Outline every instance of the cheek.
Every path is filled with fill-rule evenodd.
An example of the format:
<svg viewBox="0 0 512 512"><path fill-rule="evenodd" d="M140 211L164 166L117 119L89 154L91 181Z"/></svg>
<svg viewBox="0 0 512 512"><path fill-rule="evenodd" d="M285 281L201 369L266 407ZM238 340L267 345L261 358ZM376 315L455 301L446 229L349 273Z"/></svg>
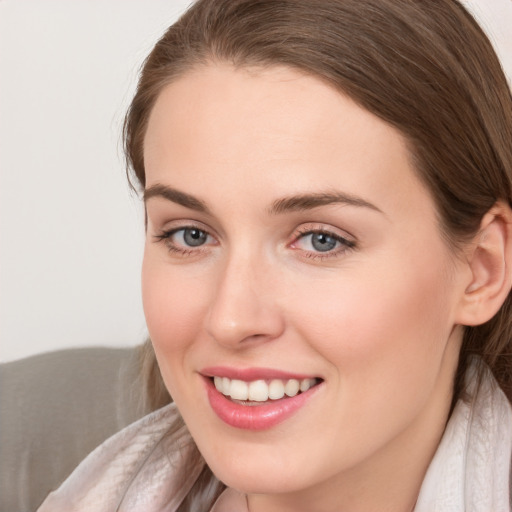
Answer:
<svg viewBox="0 0 512 512"><path fill-rule="evenodd" d="M452 330L451 317L451 289L441 268L420 272L416 266L407 268L402 265L387 266L385 270L377 267L360 274L355 273L333 284L317 283L309 287L308 292L296 295L294 324L301 328L300 335L329 366L326 376L332 390L332 423L338 433L344 432L344 439L352 439L357 447L359 440L369 451L412 421L426 405L436 388L446 348Z"/></svg>
<svg viewBox="0 0 512 512"><path fill-rule="evenodd" d="M171 266L159 261L153 257L145 255L142 270L142 294L144 311L149 334L163 375L174 372L166 369L172 367L178 371L183 368L184 360L187 351L197 338L197 334L202 325L206 301L202 300L205 288L198 285L199 280L190 277L184 276L182 272L174 272Z"/></svg>
<svg viewBox="0 0 512 512"><path fill-rule="evenodd" d="M452 328L451 319L451 290L444 259L439 257L437 265L427 265L419 258L410 258L407 262L395 257L380 264L375 259L371 268L365 267L362 272L348 272L335 281L310 283L307 294L297 292L295 306L296 324L301 326L301 336L309 341L321 355L332 364L340 379L344 379L350 375L357 382L369 382L387 376L408 374L411 379L414 372L429 366L424 363L433 359L433 366L439 362Z"/></svg>

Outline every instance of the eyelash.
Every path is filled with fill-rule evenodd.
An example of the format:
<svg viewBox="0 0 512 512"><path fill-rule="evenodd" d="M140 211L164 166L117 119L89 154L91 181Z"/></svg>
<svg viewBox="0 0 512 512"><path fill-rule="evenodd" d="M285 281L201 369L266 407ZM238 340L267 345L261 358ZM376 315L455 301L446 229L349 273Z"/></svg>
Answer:
<svg viewBox="0 0 512 512"><path fill-rule="evenodd" d="M154 236L156 242L164 242L167 248L170 252L183 257L200 254L207 249L202 245L195 248L191 247L187 249L172 242L172 237L176 234L182 231L184 232L188 230L197 230L209 237L213 237L206 230L198 226L192 225L187 226L182 226L165 231L162 232Z"/></svg>
<svg viewBox="0 0 512 512"><path fill-rule="evenodd" d="M295 249L293 246L302 239L304 239L308 236L315 235L324 235L335 240L334 241L339 244L339 247L324 252L318 251L304 251L304 257L309 259L322 260L338 257L356 248L356 243L342 236L327 229L306 227L298 230L298 234L289 246Z"/></svg>
<svg viewBox="0 0 512 512"><path fill-rule="evenodd" d="M347 252L356 248L356 243L338 234L326 229L305 227L298 230L298 234L294 236L293 241L287 245L295 250L301 250L293 246L308 236L319 235L324 235L334 240L339 246L333 249L324 252L320 251L312 251L302 250L304 257L309 259L324 260L330 258L336 258ZM188 230L196 230L202 232L206 237L214 238L206 230L198 226L192 225L176 227L153 236L156 242L164 242L169 252L184 257L202 254L206 249L207 243L194 247L187 248L178 245L172 241L172 237L180 232L185 232Z"/></svg>

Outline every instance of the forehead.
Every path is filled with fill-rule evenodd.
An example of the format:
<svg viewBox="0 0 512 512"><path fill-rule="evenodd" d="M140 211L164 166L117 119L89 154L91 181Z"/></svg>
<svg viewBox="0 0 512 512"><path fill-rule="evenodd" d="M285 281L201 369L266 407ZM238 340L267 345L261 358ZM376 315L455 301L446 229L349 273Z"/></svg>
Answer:
<svg viewBox="0 0 512 512"><path fill-rule="evenodd" d="M319 79L295 69L286 67L246 68L235 68L228 64L221 63L195 67L164 88L157 99L151 114L146 135L145 148L150 150L155 133L159 131L161 135L181 137L182 142L187 136L208 134L207 138L213 145L226 129L231 131L230 143L241 142L247 134L254 140L276 139L276 148L283 138L290 139L321 134L320 140L315 140L315 145L323 141L321 150L332 146L332 138L338 139L351 133L364 135L369 129L374 132L386 133L400 143L400 134L369 112L359 107L346 96ZM364 143L364 137L359 137L360 143ZM352 137L352 142L356 142L356 137Z"/></svg>
<svg viewBox="0 0 512 512"><path fill-rule="evenodd" d="M240 193L243 185L266 196L299 193L311 187L342 189L346 192L366 195L385 202L395 195L410 197L410 188L415 187L417 193L426 193L413 172L405 139L397 130L359 106L349 98L319 79L286 67L236 69L226 64L214 64L194 69L166 87L159 96L151 114L145 139L144 154L148 186L157 183L173 183L198 196L214 192L219 182L224 186L222 194Z"/></svg>

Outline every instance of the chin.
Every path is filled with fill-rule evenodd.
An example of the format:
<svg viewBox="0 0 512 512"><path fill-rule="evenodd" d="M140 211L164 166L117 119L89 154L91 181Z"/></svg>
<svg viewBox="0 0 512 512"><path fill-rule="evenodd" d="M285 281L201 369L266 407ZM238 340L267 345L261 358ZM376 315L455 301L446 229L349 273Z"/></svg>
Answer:
<svg viewBox="0 0 512 512"><path fill-rule="evenodd" d="M213 471L217 478L229 487L237 490L246 494L279 494L297 491L301 487L295 479L286 478L283 480L282 475L278 475L272 471L267 471L265 475L258 472L247 472L243 474L235 474L232 470L222 471L221 469L220 473Z"/></svg>
<svg viewBox="0 0 512 512"><path fill-rule="evenodd" d="M258 459L249 455L243 457L234 452L231 457L221 460L216 456L210 461L207 453L205 459L215 476L222 482L228 486L246 494L278 494L296 491L309 486L313 482L308 482L308 476L304 469L299 461L290 461L290 456L284 461L279 457L274 456L270 453L265 453Z"/></svg>

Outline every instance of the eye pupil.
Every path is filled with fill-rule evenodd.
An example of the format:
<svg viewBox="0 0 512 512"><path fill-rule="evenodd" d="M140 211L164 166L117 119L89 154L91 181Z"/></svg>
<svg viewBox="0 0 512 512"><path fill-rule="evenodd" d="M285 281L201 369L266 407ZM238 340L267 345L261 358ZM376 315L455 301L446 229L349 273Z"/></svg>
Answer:
<svg viewBox="0 0 512 512"><path fill-rule="evenodd" d="M198 246L202 245L206 242L207 236L206 232L194 228L189 229L185 229L183 235L184 240L187 245L192 246Z"/></svg>
<svg viewBox="0 0 512 512"><path fill-rule="evenodd" d="M335 248L337 241L335 238L324 233L313 233L312 236L311 243L315 250L322 252L326 252L331 250Z"/></svg>

